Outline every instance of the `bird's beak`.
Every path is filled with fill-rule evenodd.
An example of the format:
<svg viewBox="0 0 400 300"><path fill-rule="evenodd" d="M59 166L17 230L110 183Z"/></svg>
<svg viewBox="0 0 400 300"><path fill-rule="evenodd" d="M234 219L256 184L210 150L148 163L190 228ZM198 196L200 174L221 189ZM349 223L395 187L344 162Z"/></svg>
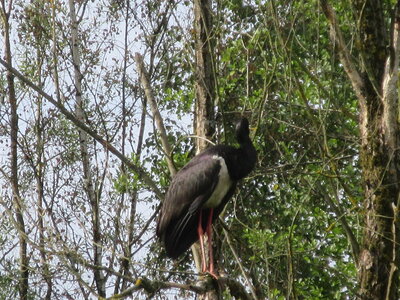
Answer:
<svg viewBox="0 0 400 300"><path fill-rule="evenodd" d="M253 136L255 135L257 131L257 127L249 127L250 135Z"/></svg>

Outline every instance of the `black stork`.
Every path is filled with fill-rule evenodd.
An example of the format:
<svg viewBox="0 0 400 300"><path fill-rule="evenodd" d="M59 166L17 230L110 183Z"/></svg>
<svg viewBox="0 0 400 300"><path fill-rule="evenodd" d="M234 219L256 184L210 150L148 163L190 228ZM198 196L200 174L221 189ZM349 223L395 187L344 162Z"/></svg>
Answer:
<svg viewBox="0 0 400 300"><path fill-rule="evenodd" d="M257 154L249 136L249 121L243 117L236 126L236 137L240 148L224 145L212 146L196 156L179 171L173 178L163 203L158 219L156 233L165 247L167 256L174 259L182 254L195 242L199 239L201 248L202 262L202 270L217 278L214 268L212 250L212 224L219 215L228 201L234 193L237 181L248 175L256 164ZM209 263L208 270L205 262L204 237L205 232L208 236L209 248Z"/></svg>

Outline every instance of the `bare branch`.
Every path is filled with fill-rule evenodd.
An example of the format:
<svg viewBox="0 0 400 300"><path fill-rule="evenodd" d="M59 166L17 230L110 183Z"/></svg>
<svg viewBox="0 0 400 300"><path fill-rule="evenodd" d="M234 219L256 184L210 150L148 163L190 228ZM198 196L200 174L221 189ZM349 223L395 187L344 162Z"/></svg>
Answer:
<svg viewBox="0 0 400 300"><path fill-rule="evenodd" d="M163 121L156 102L153 91L150 84L149 77L146 70L144 65L142 56L138 53L136 53L135 58L140 79L147 99L150 105L155 123L160 134L163 150L165 154L167 161L169 170L172 176L176 173L176 169L173 162L171 155L172 155L171 147L169 143L166 131L164 126Z"/></svg>

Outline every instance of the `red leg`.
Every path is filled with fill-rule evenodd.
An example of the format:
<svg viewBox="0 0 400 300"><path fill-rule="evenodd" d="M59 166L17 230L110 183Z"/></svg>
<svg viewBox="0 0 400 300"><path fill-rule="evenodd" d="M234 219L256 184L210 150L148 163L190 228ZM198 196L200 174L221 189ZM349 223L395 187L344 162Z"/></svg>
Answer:
<svg viewBox="0 0 400 300"><path fill-rule="evenodd" d="M197 230L199 238L201 251L201 258L202 272L206 272L207 266L206 267L206 262L204 246L204 232L202 226L202 212L200 209L199 217L198 226Z"/></svg>
<svg viewBox="0 0 400 300"><path fill-rule="evenodd" d="M208 271L210 275L217 279L218 279L218 275L215 273L214 266L213 252L212 241L212 224L213 212L213 208L211 208L210 211L208 218L206 230L208 238L209 254L209 269Z"/></svg>

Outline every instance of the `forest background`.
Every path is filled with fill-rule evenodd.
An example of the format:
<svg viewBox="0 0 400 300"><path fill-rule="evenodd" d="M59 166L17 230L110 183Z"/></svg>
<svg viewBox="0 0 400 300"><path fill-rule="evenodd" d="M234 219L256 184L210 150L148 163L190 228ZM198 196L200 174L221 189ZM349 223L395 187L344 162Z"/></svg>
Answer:
<svg viewBox="0 0 400 300"><path fill-rule="evenodd" d="M399 299L399 191L400 159L398 81L400 42L400 2L363 0L333 1L228 0L138 1L121 0L77 1L38 0L34 1L0 0L1 31L0 120L0 299L103 299L108 298L203 299ZM257 166L250 176L242 181L216 227L218 270L222 276L218 284L195 285L199 279L190 251L177 261L168 260L154 235L155 219L172 174L211 142L234 144L233 125L242 114L251 121L253 141L258 152Z"/></svg>

